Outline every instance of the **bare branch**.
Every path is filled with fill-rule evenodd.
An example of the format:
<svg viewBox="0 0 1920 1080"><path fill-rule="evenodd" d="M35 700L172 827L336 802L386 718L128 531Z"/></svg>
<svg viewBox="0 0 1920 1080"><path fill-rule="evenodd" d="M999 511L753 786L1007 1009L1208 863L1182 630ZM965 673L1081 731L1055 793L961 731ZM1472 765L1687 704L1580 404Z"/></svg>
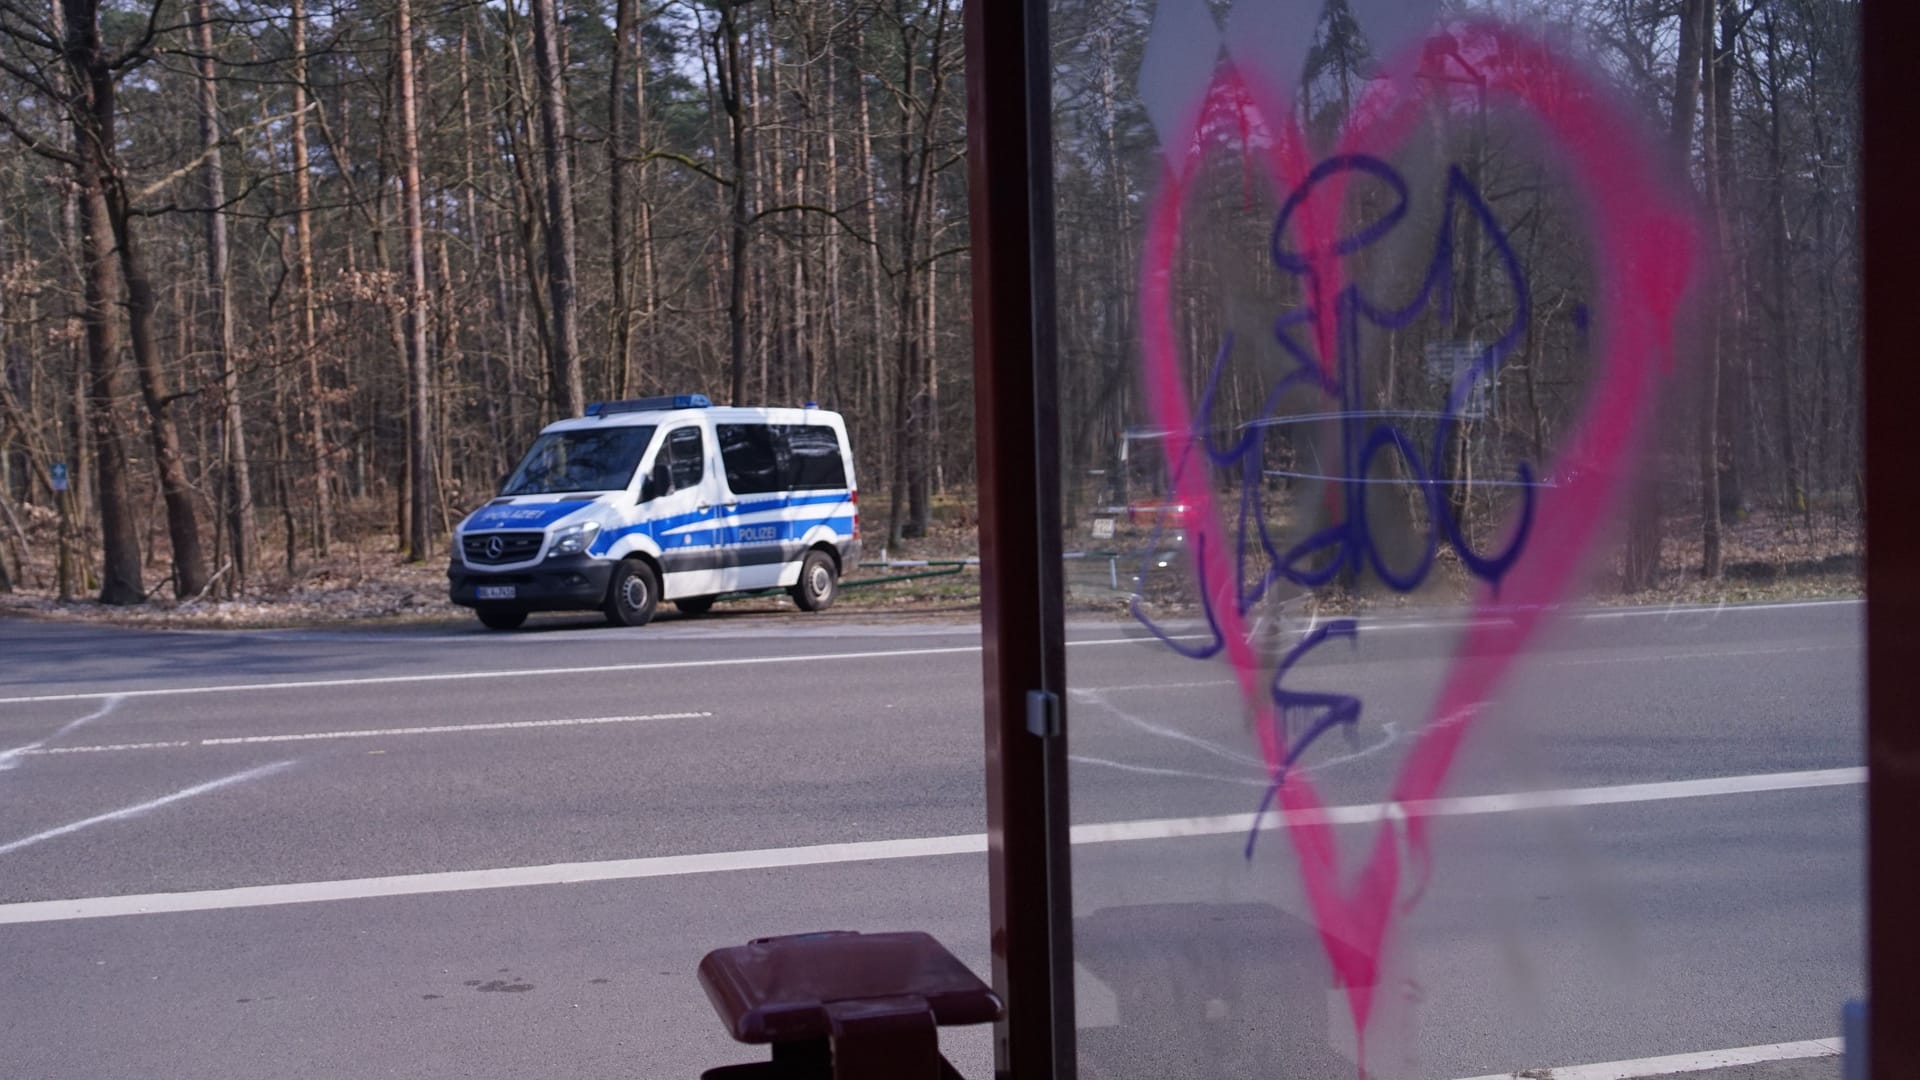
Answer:
<svg viewBox="0 0 1920 1080"><path fill-rule="evenodd" d="M865 245L874 246L877 242L847 222L839 210L808 204L789 204L763 209L751 218L749 224L756 224L760 219L778 214L794 212L816 214L827 217L840 227L843 232Z"/></svg>
<svg viewBox="0 0 1920 1080"><path fill-rule="evenodd" d="M665 160L678 164L703 176L724 187L731 187L735 181L717 174L690 156L679 152L659 150L650 150L638 155L619 155L619 160L625 164L642 164L656 160Z"/></svg>
<svg viewBox="0 0 1920 1080"><path fill-rule="evenodd" d="M298 113L290 112L272 115L231 129L218 140L207 146L190 161L134 193L135 199L144 199L184 178L222 148L239 146L238 135L291 118ZM317 102L310 102L304 111L311 111L316 107Z"/></svg>
<svg viewBox="0 0 1920 1080"><path fill-rule="evenodd" d="M58 100L65 96L56 85L46 80L37 72L20 66L0 55L0 71L4 71L25 83L42 95L51 99Z"/></svg>
<svg viewBox="0 0 1920 1080"><path fill-rule="evenodd" d="M161 30L158 23L159 16L166 0L153 0L149 10L144 31L141 37L119 56L108 63L108 69L116 72L144 61L148 56L148 50Z"/></svg>
<svg viewBox="0 0 1920 1080"><path fill-rule="evenodd" d="M0 106L0 127L3 127L28 149L41 156L76 168L81 163L74 154L55 143L33 133L20 124L4 106Z"/></svg>

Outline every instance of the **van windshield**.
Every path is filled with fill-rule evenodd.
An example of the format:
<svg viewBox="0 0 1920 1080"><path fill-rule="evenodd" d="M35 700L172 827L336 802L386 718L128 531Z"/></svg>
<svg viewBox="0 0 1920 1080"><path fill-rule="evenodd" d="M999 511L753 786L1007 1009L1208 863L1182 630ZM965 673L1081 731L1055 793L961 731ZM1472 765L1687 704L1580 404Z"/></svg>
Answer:
<svg viewBox="0 0 1920 1080"><path fill-rule="evenodd" d="M500 492L503 496L531 495L552 493L620 490L626 488L657 428L651 425L613 427L542 433Z"/></svg>

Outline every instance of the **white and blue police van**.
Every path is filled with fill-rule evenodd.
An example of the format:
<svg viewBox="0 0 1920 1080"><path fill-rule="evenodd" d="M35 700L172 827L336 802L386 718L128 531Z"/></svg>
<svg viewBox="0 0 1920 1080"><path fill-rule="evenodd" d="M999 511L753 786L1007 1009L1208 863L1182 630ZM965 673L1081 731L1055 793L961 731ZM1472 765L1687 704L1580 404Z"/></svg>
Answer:
<svg viewBox="0 0 1920 1080"><path fill-rule="evenodd" d="M819 408L716 407L702 394L594 403L583 416L548 425L492 500L459 523L448 572L452 602L473 609L488 628L515 629L534 611L601 610L614 625L643 626L665 599L689 616L703 613L724 594L786 589L801 609L820 612L833 602L841 574L857 565L861 546L853 456L842 416Z"/></svg>

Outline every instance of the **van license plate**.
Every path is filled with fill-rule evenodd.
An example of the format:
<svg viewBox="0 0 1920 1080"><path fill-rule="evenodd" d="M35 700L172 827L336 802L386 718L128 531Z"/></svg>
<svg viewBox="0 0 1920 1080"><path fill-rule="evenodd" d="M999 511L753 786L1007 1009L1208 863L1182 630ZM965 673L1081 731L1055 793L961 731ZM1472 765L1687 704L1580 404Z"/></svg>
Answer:
<svg viewBox="0 0 1920 1080"><path fill-rule="evenodd" d="M509 600L515 598L515 586L509 585L476 586L476 598L482 600Z"/></svg>

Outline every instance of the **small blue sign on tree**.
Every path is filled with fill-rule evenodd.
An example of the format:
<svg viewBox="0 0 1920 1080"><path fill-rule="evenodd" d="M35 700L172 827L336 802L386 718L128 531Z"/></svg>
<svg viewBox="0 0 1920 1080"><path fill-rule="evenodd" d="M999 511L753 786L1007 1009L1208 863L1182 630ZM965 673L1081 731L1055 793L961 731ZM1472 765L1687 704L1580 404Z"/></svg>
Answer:
<svg viewBox="0 0 1920 1080"><path fill-rule="evenodd" d="M50 465L50 478L53 491L57 493L62 493L69 490L69 477L68 466L63 462L55 462Z"/></svg>

